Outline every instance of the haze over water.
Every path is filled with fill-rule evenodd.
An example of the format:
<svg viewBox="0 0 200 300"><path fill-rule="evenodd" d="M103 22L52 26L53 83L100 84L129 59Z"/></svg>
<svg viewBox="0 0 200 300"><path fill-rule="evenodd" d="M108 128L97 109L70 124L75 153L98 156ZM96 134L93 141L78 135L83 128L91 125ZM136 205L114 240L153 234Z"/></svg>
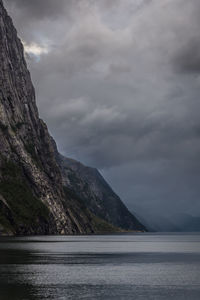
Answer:
<svg viewBox="0 0 200 300"><path fill-rule="evenodd" d="M172 299L200 299L200 235L196 234L127 234L121 235L77 236L63 236L4 238L0 238L0 300L37 300L50 299L54 300L75 299Z"/></svg>

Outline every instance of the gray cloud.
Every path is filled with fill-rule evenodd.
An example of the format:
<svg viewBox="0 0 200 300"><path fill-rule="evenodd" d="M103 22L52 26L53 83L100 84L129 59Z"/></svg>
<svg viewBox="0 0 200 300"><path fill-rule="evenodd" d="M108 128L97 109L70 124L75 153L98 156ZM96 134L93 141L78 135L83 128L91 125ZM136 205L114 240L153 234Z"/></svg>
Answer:
<svg viewBox="0 0 200 300"><path fill-rule="evenodd" d="M178 39L176 43L177 44L173 59L172 58L172 63L174 67L174 70L184 74L199 73L200 71L200 35L198 29L200 25L200 18L199 20L200 12L200 2L197 0L193 0L186 4L183 8L184 15L182 18L186 17L186 18L182 25L182 31L179 26L179 35L176 35Z"/></svg>
<svg viewBox="0 0 200 300"><path fill-rule="evenodd" d="M47 0L43 1L37 0L32 1L30 0L5 0L6 4L10 7L16 10L20 10L24 17L25 18L34 18L36 19L49 18L58 16L63 13L63 9L65 8L66 2L65 0L53 1L55 0Z"/></svg>
<svg viewBox="0 0 200 300"><path fill-rule="evenodd" d="M193 39L188 42L186 46L181 49L176 55L174 58L174 64L177 71L185 73L200 73L200 37L199 35L198 39Z"/></svg>
<svg viewBox="0 0 200 300"><path fill-rule="evenodd" d="M41 117L45 119L62 153L80 160L88 164L100 168L108 180L123 198L130 208L138 207L162 214L175 210L189 211L192 213L200 209L199 200L200 189L197 180L199 176L200 128L199 112L200 108L199 96L200 90L200 79L198 75L200 68L199 1L195 0L133 1L134 0L102 1L91 0L71 1L44 1L7 0L6 3L23 40L30 45L34 43L42 47L47 47L48 53L30 57L29 64L36 89L37 99Z"/></svg>

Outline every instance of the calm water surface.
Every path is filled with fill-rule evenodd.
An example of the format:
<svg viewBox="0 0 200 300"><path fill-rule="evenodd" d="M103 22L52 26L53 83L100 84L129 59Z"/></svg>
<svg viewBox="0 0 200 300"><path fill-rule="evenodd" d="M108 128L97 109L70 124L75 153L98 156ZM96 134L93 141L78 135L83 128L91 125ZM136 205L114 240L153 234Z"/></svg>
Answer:
<svg viewBox="0 0 200 300"><path fill-rule="evenodd" d="M55 236L41 237L0 238L0 300L37 300L50 299L55 300L76 299L145 299L156 299L160 300L167 299L200 299L200 235L194 234L126 234L128 235L76 236L59 237Z"/></svg>

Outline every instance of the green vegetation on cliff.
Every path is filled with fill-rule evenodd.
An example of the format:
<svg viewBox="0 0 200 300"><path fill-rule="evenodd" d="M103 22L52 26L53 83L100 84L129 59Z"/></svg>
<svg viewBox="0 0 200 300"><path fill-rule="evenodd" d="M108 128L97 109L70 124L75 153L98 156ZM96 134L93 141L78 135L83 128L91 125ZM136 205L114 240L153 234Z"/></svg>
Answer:
<svg viewBox="0 0 200 300"><path fill-rule="evenodd" d="M1 211L0 216L0 224L5 227L13 231L13 229L17 232L19 227L25 227L30 228L40 220L47 221L49 216L49 212L47 207L34 195L25 178L23 175L23 172L21 168L11 161L5 160L4 158L1 168L3 177L0 181L0 194L6 202L8 212L7 213L7 218L5 218L5 207L4 210L4 215ZM12 213L12 218L9 218L9 211L13 212Z"/></svg>

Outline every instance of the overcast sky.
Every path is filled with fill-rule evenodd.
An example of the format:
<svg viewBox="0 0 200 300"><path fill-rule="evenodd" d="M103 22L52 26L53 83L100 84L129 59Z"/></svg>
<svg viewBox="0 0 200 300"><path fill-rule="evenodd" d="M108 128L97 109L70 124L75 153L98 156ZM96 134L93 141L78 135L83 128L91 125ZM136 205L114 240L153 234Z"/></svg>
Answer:
<svg viewBox="0 0 200 300"><path fill-rule="evenodd" d="M200 100L200 0L58 0L4 0L5 5L13 19L14 23L25 46L27 59L35 87L40 115L46 122L51 133L57 142L60 151L67 156L77 159L88 165L99 168L105 177L129 208L140 212L145 211L158 213L162 215L180 212L198 213L200 209Z"/></svg>

